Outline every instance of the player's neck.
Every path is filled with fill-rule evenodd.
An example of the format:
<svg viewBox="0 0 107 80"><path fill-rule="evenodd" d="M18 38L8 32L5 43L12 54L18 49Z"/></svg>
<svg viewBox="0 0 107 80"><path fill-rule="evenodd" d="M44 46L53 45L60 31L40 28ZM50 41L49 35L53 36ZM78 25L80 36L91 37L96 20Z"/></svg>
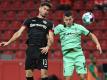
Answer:
<svg viewBox="0 0 107 80"><path fill-rule="evenodd" d="M70 27L75 24L73 23L69 25L65 25L64 23L64 27Z"/></svg>
<svg viewBox="0 0 107 80"><path fill-rule="evenodd" d="M37 17L39 18L46 19L44 18L46 17L41 15L39 13Z"/></svg>

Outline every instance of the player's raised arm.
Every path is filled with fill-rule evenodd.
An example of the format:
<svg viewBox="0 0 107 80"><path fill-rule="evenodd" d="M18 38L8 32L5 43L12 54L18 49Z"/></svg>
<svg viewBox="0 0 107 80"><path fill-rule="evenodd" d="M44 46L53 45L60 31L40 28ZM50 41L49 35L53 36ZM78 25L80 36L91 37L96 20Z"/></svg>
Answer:
<svg viewBox="0 0 107 80"><path fill-rule="evenodd" d="M5 46L10 44L19 38L24 30L25 30L26 27L25 26L21 26L21 28L16 32L15 32L10 40L6 42L2 42L1 41L0 46Z"/></svg>
<svg viewBox="0 0 107 80"><path fill-rule="evenodd" d="M97 48L100 52L101 55L102 51L102 50L99 42L97 38L93 33L89 33L89 35L92 40L96 45Z"/></svg>

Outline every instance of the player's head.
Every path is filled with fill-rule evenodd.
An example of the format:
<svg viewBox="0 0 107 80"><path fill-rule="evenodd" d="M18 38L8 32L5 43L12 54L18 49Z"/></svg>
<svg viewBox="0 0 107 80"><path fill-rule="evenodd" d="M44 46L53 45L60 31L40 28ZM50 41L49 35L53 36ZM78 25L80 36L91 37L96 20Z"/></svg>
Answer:
<svg viewBox="0 0 107 80"><path fill-rule="evenodd" d="M46 17L48 15L49 11L50 10L52 5L51 4L47 2L43 2L43 4L42 2L39 8L39 13L42 17Z"/></svg>
<svg viewBox="0 0 107 80"><path fill-rule="evenodd" d="M70 26L73 22L73 17L71 11L66 11L64 14L63 19L65 26Z"/></svg>

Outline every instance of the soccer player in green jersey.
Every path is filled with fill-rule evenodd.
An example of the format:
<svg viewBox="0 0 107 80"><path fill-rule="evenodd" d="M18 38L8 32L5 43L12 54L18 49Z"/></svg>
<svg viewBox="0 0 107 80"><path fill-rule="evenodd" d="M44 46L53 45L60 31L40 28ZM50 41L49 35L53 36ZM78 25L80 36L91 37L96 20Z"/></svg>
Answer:
<svg viewBox="0 0 107 80"><path fill-rule="evenodd" d="M72 72L73 74L74 67L76 68L76 72L77 72L81 79L82 80L86 80L86 76L87 70L86 71L85 61L86 63L85 58L82 50L81 43L81 36L82 34L90 37L94 43L95 43L97 48L100 52L101 54L102 52L102 50L99 42L96 36L84 27L82 25L74 23L73 18L73 17L70 11L67 12L66 11L63 17L64 24L60 24L54 28L54 33L55 35L59 34L60 35L60 39L62 48L63 58L63 66L64 76L65 80L71 80Z"/></svg>

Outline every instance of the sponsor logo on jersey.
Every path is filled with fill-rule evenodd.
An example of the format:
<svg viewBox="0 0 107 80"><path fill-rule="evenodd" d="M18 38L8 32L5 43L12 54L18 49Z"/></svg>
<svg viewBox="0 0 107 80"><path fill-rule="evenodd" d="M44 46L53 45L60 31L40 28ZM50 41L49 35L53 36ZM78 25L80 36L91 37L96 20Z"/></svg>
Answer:
<svg viewBox="0 0 107 80"><path fill-rule="evenodd" d="M45 29L48 27L42 24L32 24L31 22L30 27L41 27Z"/></svg>

